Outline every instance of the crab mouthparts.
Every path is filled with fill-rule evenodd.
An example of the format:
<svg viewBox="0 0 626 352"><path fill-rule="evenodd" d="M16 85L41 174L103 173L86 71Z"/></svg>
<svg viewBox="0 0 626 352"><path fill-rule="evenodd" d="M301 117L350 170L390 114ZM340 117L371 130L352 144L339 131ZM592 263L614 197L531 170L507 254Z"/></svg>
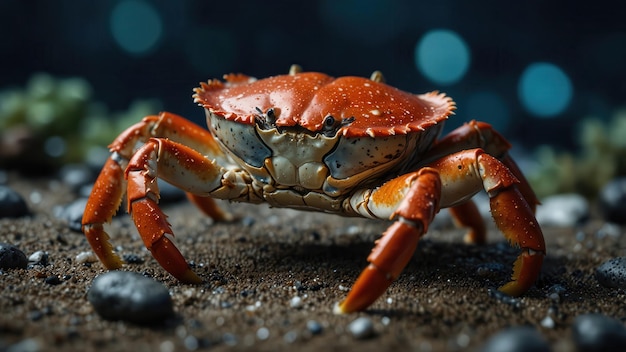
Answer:
<svg viewBox="0 0 626 352"><path fill-rule="evenodd" d="M337 119L331 115L326 115L322 122L321 128L317 130L311 130L300 125L284 126L280 126L276 124L277 119L275 108L270 108L264 113L258 106L255 110L259 113L255 115L256 125L263 130L270 130L274 129L281 134L285 133L306 134L312 136L321 134L327 137L334 137L340 129L351 124L351 123L355 121L355 117Z"/></svg>

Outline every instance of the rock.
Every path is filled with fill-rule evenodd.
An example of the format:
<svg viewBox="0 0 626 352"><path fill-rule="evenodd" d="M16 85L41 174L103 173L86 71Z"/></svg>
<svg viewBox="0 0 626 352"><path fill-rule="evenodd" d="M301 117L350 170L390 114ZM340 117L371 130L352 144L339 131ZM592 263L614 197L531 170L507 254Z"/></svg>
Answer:
<svg viewBox="0 0 626 352"><path fill-rule="evenodd" d="M604 186L600 192L599 197L599 201L604 217L607 221L619 224L626 224L626 177L624 177L615 179Z"/></svg>
<svg viewBox="0 0 626 352"><path fill-rule="evenodd" d="M308 331L313 335L318 335L322 333L323 331L323 326L318 322L314 320L308 320L306 324Z"/></svg>
<svg viewBox="0 0 626 352"><path fill-rule="evenodd" d="M620 321L601 314L587 314L576 317L572 326L572 336L578 351L592 352L594 351L614 352L623 351L626 344L626 329Z"/></svg>
<svg viewBox="0 0 626 352"><path fill-rule="evenodd" d="M87 198L79 198L73 202L68 204L64 206L60 206L56 207L54 212L56 217L62 220L67 224L70 229L76 232L82 232L82 219L87 202Z"/></svg>
<svg viewBox="0 0 626 352"><path fill-rule="evenodd" d="M626 289L626 257L618 257L609 260L600 265L596 270L595 276L599 283L605 287Z"/></svg>
<svg viewBox="0 0 626 352"><path fill-rule="evenodd" d="M0 269L26 269L28 264L28 260L25 254L18 248L10 244L6 243L0 243Z"/></svg>
<svg viewBox="0 0 626 352"><path fill-rule="evenodd" d="M582 223L588 219L590 211L588 202L583 196L576 194L562 194L547 197L541 200L542 204L537 208L536 217L538 222L543 226L570 227Z"/></svg>
<svg viewBox="0 0 626 352"><path fill-rule="evenodd" d="M512 327L497 333L488 339L488 340L481 350L483 352L545 352L552 351L548 343L540 333L534 329L529 327Z"/></svg>
<svg viewBox="0 0 626 352"><path fill-rule="evenodd" d="M94 173L90 167L85 164L69 164L61 167L59 171L59 178L65 185L69 186L72 191L78 193L81 188L92 183L95 179Z"/></svg>
<svg viewBox="0 0 626 352"><path fill-rule="evenodd" d="M40 265L46 267L49 263L49 256L47 252L43 251L36 251L28 257L29 266L30 265Z"/></svg>
<svg viewBox="0 0 626 352"><path fill-rule="evenodd" d="M353 336L357 339L364 339L373 336L374 332L374 327L373 323L371 319L366 317L361 317L356 319L349 324L348 329Z"/></svg>
<svg viewBox="0 0 626 352"><path fill-rule="evenodd" d="M0 185L0 218L15 218L30 215L30 211L26 203L21 195L9 187L4 185Z"/></svg>
<svg viewBox="0 0 626 352"><path fill-rule="evenodd" d="M168 289L160 283L152 279L133 272L111 271L100 275L94 280L86 296L99 315L108 320L122 320L138 324L159 324L173 315L173 304Z"/></svg>

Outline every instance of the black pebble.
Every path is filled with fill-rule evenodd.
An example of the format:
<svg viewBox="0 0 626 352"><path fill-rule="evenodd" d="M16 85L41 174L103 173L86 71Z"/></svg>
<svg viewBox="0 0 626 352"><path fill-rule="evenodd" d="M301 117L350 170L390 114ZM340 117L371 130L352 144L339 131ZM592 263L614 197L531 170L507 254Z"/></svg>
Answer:
<svg viewBox="0 0 626 352"><path fill-rule="evenodd" d="M0 269L15 269L17 268L26 269L28 265L28 259L22 251L16 247L10 244L4 243L0 243Z"/></svg>
<svg viewBox="0 0 626 352"><path fill-rule="evenodd" d="M124 254L122 257L123 261L128 264L142 264L144 261L144 259L139 256L135 254Z"/></svg>
<svg viewBox="0 0 626 352"><path fill-rule="evenodd" d="M534 329L529 327L513 327L499 332L490 338L480 351L485 352L549 352L551 349L548 343L540 333Z"/></svg>
<svg viewBox="0 0 626 352"><path fill-rule="evenodd" d="M0 218L15 218L30 215L30 212L26 203L20 194L16 192L9 187L4 185L0 185Z"/></svg>
<svg viewBox="0 0 626 352"><path fill-rule="evenodd" d="M626 329L620 321L601 314L586 314L576 317L572 326L572 335L578 351L583 352L591 352L596 351L613 352L624 351L626 344Z"/></svg>
<svg viewBox="0 0 626 352"><path fill-rule="evenodd" d="M152 279L133 272L111 271L100 275L94 280L87 294L88 299L100 316L109 320L122 320L140 324L160 324L173 315L173 304L168 289L160 283Z"/></svg>
<svg viewBox="0 0 626 352"><path fill-rule="evenodd" d="M595 276L599 283L605 287L626 289L626 257L618 257L609 260L600 265L596 270Z"/></svg>
<svg viewBox="0 0 626 352"><path fill-rule="evenodd" d="M600 193L599 199L601 208L605 218L607 221L619 224L626 224L626 177L615 179L604 186Z"/></svg>

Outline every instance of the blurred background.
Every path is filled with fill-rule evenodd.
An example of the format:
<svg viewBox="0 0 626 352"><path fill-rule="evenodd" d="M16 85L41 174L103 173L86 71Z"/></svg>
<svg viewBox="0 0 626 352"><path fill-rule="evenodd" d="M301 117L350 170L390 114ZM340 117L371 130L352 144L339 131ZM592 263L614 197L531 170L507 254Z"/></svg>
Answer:
<svg viewBox="0 0 626 352"><path fill-rule="evenodd" d="M225 73L240 72L259 77L286 73L292 63L300 64L305 70L325 72L333 76L348 75L369 76L373 70L381 70L389 84L414 93L441 90L456 99L458 112L448 123L448 130L474 118L491 123L515 144L515 152L541 194L575 190L592 195L608 180L626 173L626 112L626 23L617 1L450 1L421 2L409 0L230 1L161 1L137 0L99 1L41 1L7 0L0 2L0 28L2 32L0 76L0 126L4 135L0 155L0 168L20 167L25 161L21 143L32 142L37 150L44 150L49 163L80 161L95 146L104 147L120 130L149 113L167 109L203 125L205 113L192 102L191 95L198 82L220 77ZM594 185L580 185L592 177Z"/></svg>

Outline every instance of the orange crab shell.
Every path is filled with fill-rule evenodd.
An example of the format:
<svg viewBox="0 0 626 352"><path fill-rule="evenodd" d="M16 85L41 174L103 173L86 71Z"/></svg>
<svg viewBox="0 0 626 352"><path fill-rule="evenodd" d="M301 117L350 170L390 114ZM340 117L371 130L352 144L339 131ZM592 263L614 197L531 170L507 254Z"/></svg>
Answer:
<svg viewBox="0 0 626 352"><path fill-rule="evenodd" d="M194 90L194 98L197 103L217 115L229 120L247 124L254 124L259 110L266 111L272 107L276 116L275 126L300 126L313 132L320 131L325 117L329 115L339 119L354 117L354 121L340 129L339 133L346 137L381 136L395 135L424 130L445 120L455 108L455 103L444 94L436 92L417 95L405 92L380 82L365 78L351 76L336 78L317 72L306 72L271 77L260 80L241 74L224 75L225 82L210 80Z"/></svg>

